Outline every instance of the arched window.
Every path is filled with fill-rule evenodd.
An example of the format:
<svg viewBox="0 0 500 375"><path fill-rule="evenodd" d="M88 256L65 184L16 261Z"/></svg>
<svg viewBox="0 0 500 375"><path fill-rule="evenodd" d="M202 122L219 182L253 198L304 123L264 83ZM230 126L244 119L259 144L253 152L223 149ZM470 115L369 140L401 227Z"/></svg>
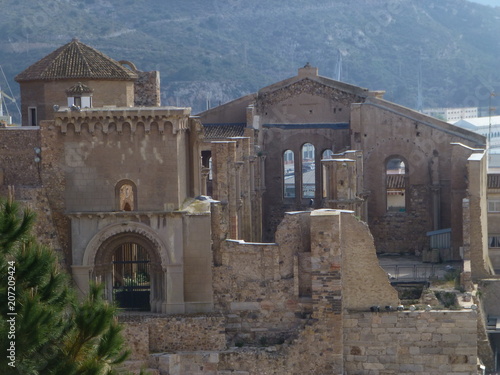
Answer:
<svg viewBox="0 0 500 375"><path fill-rule="evenodd" d="M330 159L332 158L333 152L331 149L327 149L323 151L322 155L322 159Z"/></svg>
<svg viewBox="0 0 500 375"><path fill-rule="evenodd" d="M314 198L316 186L315 185L315 179L316 175L315 170L315 147L310 143L305 143L302 147L301 155L302 157L302 198Z"/></svg>
<svg viewBox="0 0 500 375"><path fill-rule="evenodd" d="M406 179L408 172L407 167L402 158L395 157L389 159L386 164L386 191L387 211L392 212L406 212Z"/></svg>
<svg viewBox="0 0 500 375"><path fill-rule="evenodd" d="M126 180L122 180L116 185L115 192L117 203L117 209L120 211L132 211L137 210L137 190L135 185L132 181Z"/></svg>
<svg viewBox="0 0 500 375"><path fill-rule="evenodd" d="M284 198L295 198L295 169L294 152L290 150L286 150L283 154L283 178L284 182L283 193Z"/></svg>
<svg viewBox="0 0 500 375"><path fill-rule="evenodd" d="M213 190L213 184L212 159L211 150L205 150L201 152L201 157L202 169L201 173L202 177L202 194L205 195L212 196Z"/></svg>

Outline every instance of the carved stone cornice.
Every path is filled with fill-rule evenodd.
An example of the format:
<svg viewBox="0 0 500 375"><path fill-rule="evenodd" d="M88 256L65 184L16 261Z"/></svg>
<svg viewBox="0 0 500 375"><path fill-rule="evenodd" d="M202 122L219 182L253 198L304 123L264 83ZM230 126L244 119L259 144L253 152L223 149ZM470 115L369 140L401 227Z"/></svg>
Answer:
<svg viewBox="0 0 500 375"><path fill-rule="evenodd" d="M364 102L365 98L352 94L307 78L269 92L259 93L257 100L257 109L261 112L267 108L275 105L281 102L304 93L325 98L326 99L341 103L348 106L352 103Z"/></svg>
<svg viewBox="0 0 500 375"><path fill-rule="evenodd" d="M125 127L129 127L131 133L135 133L139 127L143 127L146 134L156 130L161 134L169 130L175 135L179 132L183 132L188 130L190 125L189 118L190 110L185 108L149 108L145 109L137 108L103 109L85 109L78 111L60 111L55 113L55 119L54 123L61 133L66 134L71 126L76 134L87 132L93 135L97 133L108 134L112 132L116 132L121 135Z"/></svg>

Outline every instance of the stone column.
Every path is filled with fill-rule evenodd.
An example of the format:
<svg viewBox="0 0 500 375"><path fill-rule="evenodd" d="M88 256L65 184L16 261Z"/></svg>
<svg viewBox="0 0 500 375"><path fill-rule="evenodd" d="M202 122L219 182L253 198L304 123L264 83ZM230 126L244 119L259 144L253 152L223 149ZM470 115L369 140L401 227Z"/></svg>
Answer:
<svg viewBox="0 0 500 375"><path fill-rule="evenodd" d="M325 174L324 178L326 183L326 199L325 206L329 208L346 209L355 211L357 216L361 216L362 212L361 204L364 202L358 195L358 180L357 161L352 159L343 158L341 159L327 159L322 161L325 170Z"/></svg>
<svg viewBox="0 0 500 375"><path fill-rule="evenodd" d="M210 170L209 168L202 168L201 173L201 195L208 195L207 189L207 185L209 176Z"/></svg>
<svg viewBox="0 0 500 375"><path fill-rule="evenodd" d="M468 198L469 202L468 209L469 223L470 254L472 277L474 281L494 274L493 268L489 257L488 248L487 202L487 172L486 168L487 160L486 151L479 153L473 153L469 158L467 162L468 182ZM463 232L466 233L467 228L463 228ZM467 224L464 221L463 226Z"/></svg>
<svg viewBox="0 0 500 375"><path fill-rule="evenodd" d="M318 342L318 350L322 351L327 356L324 360L332 366L332 373L343 374L343 326L342 281L342 264L340 222L340 211L313 211L310 216L311 222L310 230L311 238L311 266L313 318L323 322L317 327L318 335L323 336L324 342Z"/></svg>
<svg viewBox="0 0 500 375"><path fill-rule="evenodd" d="M88 266L83 266L71 265L73 279L75 283L76 288L79 298L82 298L89 293L89 285L92 269L92 267Z"/></svg>
<svg viewBox="0 0 500 375"><path fill-rule="evenodd" d="M184 277L183 266L179 264L174 265L168 265L166 271L166 278L165 283L164 290L166 290L166 302L162 309L163 313L185 313L184 296Z"/></svg>
<svg viewBox="0 0 500 375"><path fill-rule="evenodd" d="M237 208L238 208L237 195L237 180L237 172L235 163L237 143L234 141L224 141L220 142L213 142L212 146L213 184L213 198L228 206L229 238L234 239L239 239L239 228Z"/></svg>
<svg viewBox="0 0 500 375"><path fill-rule="evenodd" d="M432 185L431 185L433 208L433 229L436 230L441 229L441 222L440 217L441 219L440 207L441 203L440 196L441 191L439 173L439 160L438 156L434 155L430 163L431 177L431 181Z"/></svg>

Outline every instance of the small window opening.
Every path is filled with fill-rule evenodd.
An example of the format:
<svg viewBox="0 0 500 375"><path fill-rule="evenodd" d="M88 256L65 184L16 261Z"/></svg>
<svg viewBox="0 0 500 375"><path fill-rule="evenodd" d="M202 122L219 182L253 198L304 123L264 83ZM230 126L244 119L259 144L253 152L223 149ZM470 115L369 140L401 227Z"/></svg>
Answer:
<svg viewBox="0 0 500 375"><path fill-rule="evenodd" d="M388 161L386 165L386 186L387 208L387 212L406 212L406 181L407 171L405 163L401 158L393 158Z"/></svg>
<svg viewBox="0 0 500 375"><path fill-rule="evenodd" d="M294 152L290 150L286 150L283 154L283 178L284 182L283 193L284 198L295 198L296 194L295 193L295 169Z"/></svg>

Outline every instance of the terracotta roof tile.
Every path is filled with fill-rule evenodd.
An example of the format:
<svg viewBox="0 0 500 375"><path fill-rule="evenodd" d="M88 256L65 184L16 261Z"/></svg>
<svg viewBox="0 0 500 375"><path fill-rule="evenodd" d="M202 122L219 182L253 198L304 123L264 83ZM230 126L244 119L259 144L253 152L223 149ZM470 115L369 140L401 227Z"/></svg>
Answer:
<svg viewBox="0 0 500 375"><path fill-rule="evenodd" d="M205 136L206 139L223 139L231 137L240 137L244 135L244 131L246 124L242 123L232 123L230 124L204 124Z"/></svg>
<svg viewBox="0 0 500 375"><path fill-rule="evenodd" d="M15 77L16 82L39 80L78 79L96 79L119 80L132 80L137 78L137 74L123 66L119 63L93 48L82 43L74 38L71 42L59 48L32 65Z"/></svg>
<svg viewBox="0 0 500 375"><path fill-rule="evenodd" d="M388 174L387 177L386 184L386 188L389 189L404 189L405 187L405 175L403 174Z"/></svg>

